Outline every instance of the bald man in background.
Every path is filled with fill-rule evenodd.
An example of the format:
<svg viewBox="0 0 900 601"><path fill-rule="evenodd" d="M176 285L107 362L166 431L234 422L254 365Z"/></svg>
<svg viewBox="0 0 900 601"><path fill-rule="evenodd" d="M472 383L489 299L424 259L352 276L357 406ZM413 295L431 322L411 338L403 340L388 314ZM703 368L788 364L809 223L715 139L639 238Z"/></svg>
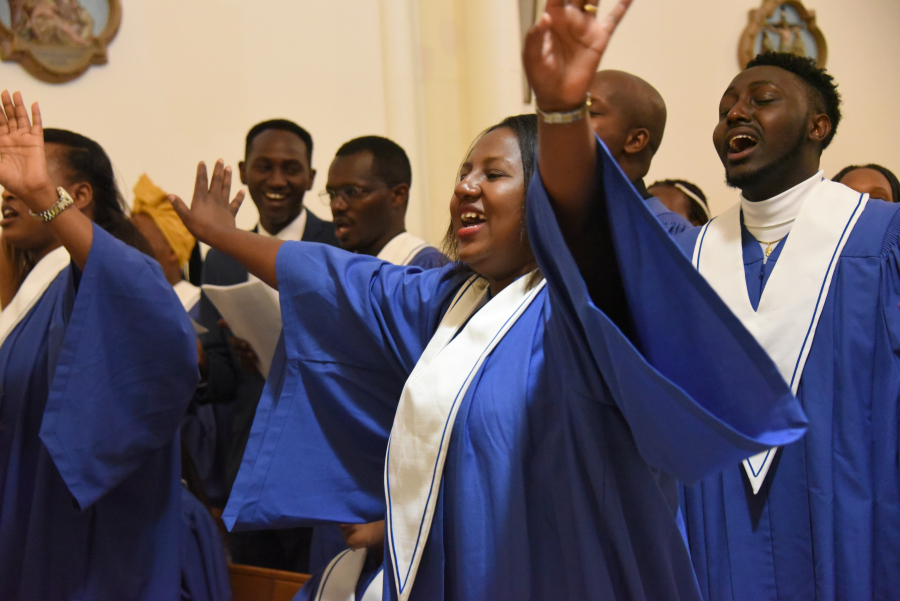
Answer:
<svg viewBox="0 0 900 601"><path fill-rule="evenodd" d="M659 92L643 79L625 72L613 70L605 70L595 73L590 89L590 103L589 108L591 127L604 143L626 176L646 202L648 207L661 223L668 233L673 235L694 227L687 219L669 209L657 198L648 192L643 179L648 173L654 156L661 144L665 128L667 113L665 103Z"/></svg>

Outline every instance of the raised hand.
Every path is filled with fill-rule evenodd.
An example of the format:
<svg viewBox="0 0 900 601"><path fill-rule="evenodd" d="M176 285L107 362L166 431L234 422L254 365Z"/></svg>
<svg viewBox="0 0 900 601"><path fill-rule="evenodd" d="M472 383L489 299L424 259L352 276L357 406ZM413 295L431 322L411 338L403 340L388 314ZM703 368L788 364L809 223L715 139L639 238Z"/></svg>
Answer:
<svg viewBox="0 0 900 601"><path fill-rule="evenodd" d="M21 95L18 91L11 98L8 91L3 91L0 95L2 106L0 113L0 185L19 198L34 212L44 211L48 206L41 206L40 192L56 189L50 178L46 163L40 110L37 103L32 104L33 124L29 117ZM54 190L51 197L55 198Z"/></svg>
<svg viewBox="0 0 900 601"><path fill-rule="evenodd" d="M192 202L190 209L177 195L170 195L169 199L178 215L187 228L199 240L216 247L213 241L216 234L236 229L235 217L244 198L244 191L239 191L233 200L229 201L232 179L232 171L230 167L225 167L223 160L218 160L215 164L211 180L208 178L206 165L201 161L198 166Z"/></svg>
<svg viewBox="0 0 900 601"><path fill-rule="evenodd" d="M528 80L534 91L537 106L544 111L562 111L576 108L584 103L591 81L616 27L631 4L631 0L620 0L610 13L601 19L595 18L599 0L548 0L543 14L534 27L528 33L524 43L523 62Z"/></svg>

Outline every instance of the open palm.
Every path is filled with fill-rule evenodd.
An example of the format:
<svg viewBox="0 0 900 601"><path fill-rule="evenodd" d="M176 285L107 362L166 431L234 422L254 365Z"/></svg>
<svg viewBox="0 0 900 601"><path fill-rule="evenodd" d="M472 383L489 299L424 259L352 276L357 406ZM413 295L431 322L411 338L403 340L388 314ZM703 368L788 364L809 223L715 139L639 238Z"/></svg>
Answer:
<svg viewBox="0 0 900 601"><path fill-rule="evenodd" d="M583 8L594 3L583 0L548 0L544 13L525 38L523 61L528 80L534 91L538 108L549 111L571 109L582 104L585 100L590 83L617 25L631 4L631 0L620 0L610 13L599 21L591 11Z"/></svg>
<svg viewBox="0 0 900 601"><path fill-rule="evenodd" d="M43 132L39 107L36 102L32 107L33 125L30 119L20 93L16 92L12 97L4 90L0 96L2 107L0 114L0 184L7 190L28 204L33 193L53 185L49 177L44 150Z"/></svg>
<svg viewBox="0 0 900 601"><path fill-rule="evenodd" d="M211 179L207 173L207 167L203 161L198 165L192 202L190 208L176 195L168 196L177 214L188 229L199 240L209 244L211 234L218 230L229 230L235 228L235 217L244 198L244 190L239 191L233 200L229 201L232 178L232 171L230 167L225 167L223 160L218 160L215 165Z"/></svg>

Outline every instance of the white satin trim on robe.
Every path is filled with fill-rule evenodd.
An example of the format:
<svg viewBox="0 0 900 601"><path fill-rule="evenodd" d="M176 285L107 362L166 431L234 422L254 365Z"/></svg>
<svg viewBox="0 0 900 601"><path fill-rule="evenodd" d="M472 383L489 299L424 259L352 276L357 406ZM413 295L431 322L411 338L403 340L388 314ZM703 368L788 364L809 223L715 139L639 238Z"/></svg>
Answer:
<svg viewBox="0 0 900 601"><path fill-rule="evenodd" d="M368 550L364 549L346 550L334 558L327 566L314 601L356 601L356 589L367 555ZM381 601L383 590L383 571L379 571L367 588L360 601Z"/></svg>
<svg viewBox="0 0 900 601"><path fill-rule="evenodd" d="M795 396L839 257L868 200L868 195L860 194L829 180L823 180L813 187L804 201L755 311L750 303L745 275L740 225L741 205L735 205L703 227L695 244L693 264L769 355ZM755 495L760 490L778 448L774 448L742 461Z"/></svg>
<svg viewBox="0 0 900 601"><path fill-rule="evenodd" d="M71 260L69 254L63 246L55 249L42 258L30 272L9 304L0 314L0 347L4 343L7 337L28 313L62 270L69 266Z"/></svg>
<svg viewBox="0 0 900 601"><path fill-rule="evenodd" d="M385 471L385 486L387 498L386 532L400 601L407 601L412 588L431 526L452 430L460 404L480 367L499 342L545 286L544 280L531 290L526 289L530 276L520 277L487 303L488 282L474 275L457 295L406 383L402 393L389 441Z"/></svg>
<svg viewBox="0 0 900 601"><path fill-rule="evenodd" d="M390 240L378 254L377 258L395 265L408 265L411 260L422 250L430 246L427 242L407 232L403 232Z"/></svg>

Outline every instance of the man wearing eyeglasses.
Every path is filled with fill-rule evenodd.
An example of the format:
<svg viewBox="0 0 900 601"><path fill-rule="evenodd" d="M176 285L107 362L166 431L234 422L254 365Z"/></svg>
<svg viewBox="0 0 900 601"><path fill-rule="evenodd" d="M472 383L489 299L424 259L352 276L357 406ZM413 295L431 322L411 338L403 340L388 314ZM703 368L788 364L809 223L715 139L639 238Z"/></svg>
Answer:
<svg viewBox="0 0 900 601"><path fill-rule="evenodd" d="M412 265L428 269L444 265L449 261L437 248L405 231L405 219L411 183L411 166L405 151L395 142L379 136L365 136L347 142L338 150L329 170L327 188L319 194L321 199L330 206L334 220L335 233L340 247L349 251L372 256L397 265Z"/></svg>
<svg viewBox="0 0 900 601"><path fill-rule="evenodd" d="M338 245L332 224L318 218L303 206L303 199L314 183L315 170L311 168L313 143L310 133L293 122L279 119L258 123L246 135L245 160L239 163L240 177L259 212L258 234L289 240L303 240ZM198 403L215 403L216 421L216 447L212 460L212 472L203 479L213 505L223 507L238 471L265 381L259 370L258 358L247 342L234 337L214 306L205 295L201 296L199 321L209 332L200 336L206 362L205 369L201 368L204 383L198 393ZM232 533L229 539L233 562L277 569L304 572L308 571L311 528L293 528L282 530ZM203 266L202 283L227 286L248 281L248 271L229 256L211 248Z"/></svg>

